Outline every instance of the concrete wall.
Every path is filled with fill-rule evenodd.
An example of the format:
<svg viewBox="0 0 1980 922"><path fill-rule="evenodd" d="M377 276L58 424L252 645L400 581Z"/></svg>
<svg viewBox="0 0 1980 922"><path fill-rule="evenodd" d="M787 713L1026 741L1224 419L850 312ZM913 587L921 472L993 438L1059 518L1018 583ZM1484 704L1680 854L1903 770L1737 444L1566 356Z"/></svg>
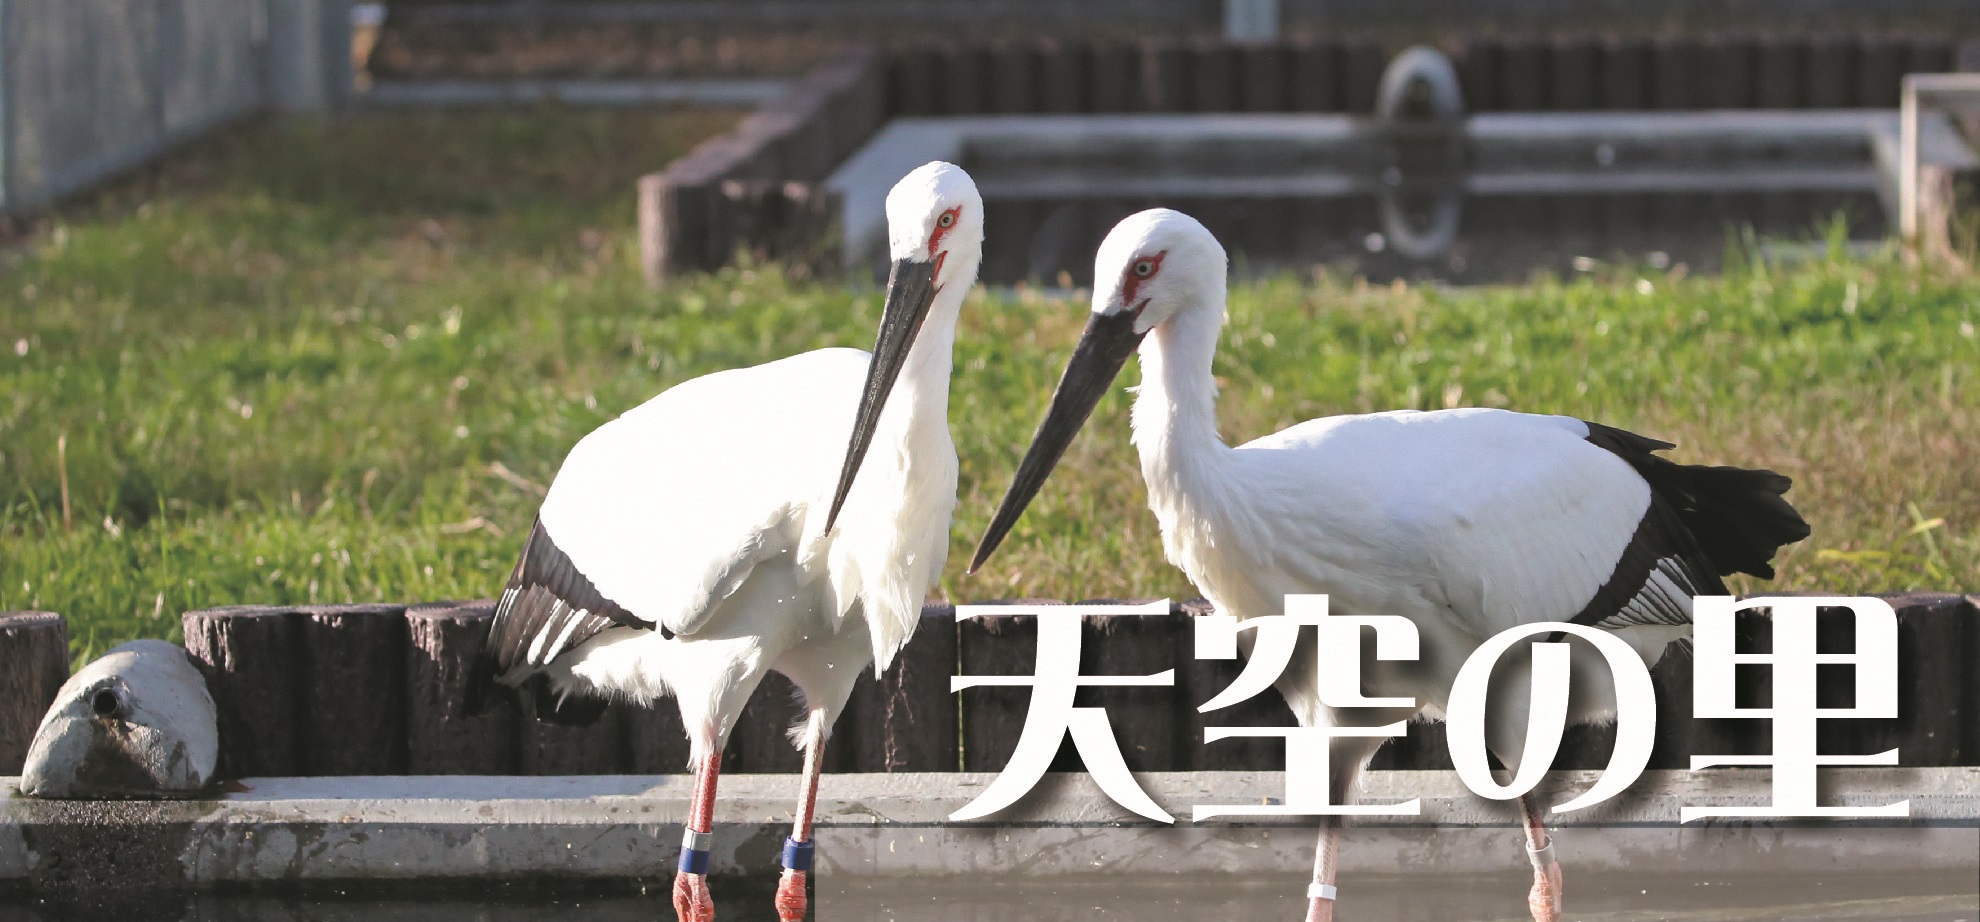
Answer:
<svg viewBox="0 0 1980 922"><path fill-rule="evenodd" d="M280 100L289 108L311 108L333 102L336 74L348 74L348 54L336 53L340 35L348 48L348 32L336 27L348 6L339 0L0 0L0 211L26 211L146 161L174 145ZM271 23L288 29L277 34L288 42L280 53L272 52ZM304 84L303 92L277 93L279 87ZM310 54L293 51L314 44Z"/></svg>

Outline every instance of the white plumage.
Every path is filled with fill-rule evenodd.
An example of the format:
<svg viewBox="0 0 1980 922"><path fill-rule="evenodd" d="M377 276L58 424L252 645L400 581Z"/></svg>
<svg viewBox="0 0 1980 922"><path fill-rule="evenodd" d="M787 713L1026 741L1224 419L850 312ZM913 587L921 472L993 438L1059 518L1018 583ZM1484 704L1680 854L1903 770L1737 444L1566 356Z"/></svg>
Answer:
<svg viewBox="0 0 1980 922"><path fill-rule="evenodd" d="M1609 628L1653 664L1670 640L1688 635L1692 595L1724 593L1721 574L1740 571L1771 577L1768 561L1779 545L1806 537L1808 527L1782 498L1788 479L1771 472L1675 465L1653 453L1671 445L1578 419L1485 409L1388 412L1317 419L1231 449L1217 433L1212 363L1225 312L1226 253L1198 222L1173 210L1155 209L1122 220L1099 248L1091 317L1045 418L971 566L980 566L1015 522L1130 354L1139 351L1143 378L1132 409L1133 437L1167 556L1222 613L1244 618L1282 614L1288 594L1326 593L1335 614L1406 616L1420 632L1419 661L1363 660L1364 695L1415 698L1432 714L1442 710L1461 665L1487 638L1522 623L1568 621ZM1277 686L1304 726L1380 726L1411 717L1411 709L1337 710L1320 704L1310 636ZM1510 768L1523 752L1528 664L1508 656L1509 676L1487 719L1487 746ZM1574 666L1578 689L1570 719L1585 722L1610 714L1615 704L1597 653L1576 639ZM1357 775L1382 738L1341 736L1333 745L1334 803L1348 802ZM1535 917L1559 917L1559 866L1536 856ZM1328 826L1316 864L1314 893L1331 894L1337 826ZM1545 832L1529 808L1529 843L1544 856ZM1331 919L1332 897L1313 898L1309 919Z"/></svg>
<svg viewBox="0 0 1980 922"><path fill-rule="evenodd" d="M671 695L681 711L699 778L698 808L711 809L722 743L766 669L784 673L802 692L810 717L793 735L807 756L807 778L796 841L807 841L819 749L863 669L883 669L916 627L924 597L945 563L958 464L947 426L948 389L958 312L980 262L983 207L970 178L951 164L931 163L904 177L887 200L895 261L874 356L854 349L827 349L683 382L591 433L569 452L542 505L537 525L500 602L487 649L486 674L509 686L536 679L549 710L580 719L611 698L646 704ZM675 896L684 919L712 916L701 881L695 893Z"/></svg>

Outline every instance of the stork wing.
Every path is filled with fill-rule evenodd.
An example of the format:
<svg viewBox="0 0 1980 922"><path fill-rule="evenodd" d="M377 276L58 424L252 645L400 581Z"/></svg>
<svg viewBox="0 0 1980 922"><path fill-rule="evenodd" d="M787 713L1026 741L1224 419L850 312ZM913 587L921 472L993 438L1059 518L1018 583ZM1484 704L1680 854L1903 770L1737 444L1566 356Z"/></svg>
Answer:
<svg viewBox="0 0 1980 922"><path fill-rule="evenodd" d="M835 348L750 368L721 372L683 383L589 434L568 455L542 505L539 522L500 606L491 640L501 672L521 660L539 666L612 624L655 628L669 634L697 634L757 565L779 555L790 555L795 565L805 512L831 486L867 361L863 352Z"/></svg>
<svg viewBox="0 0 1980 922"><path fill-rule="evenodd" d="M1345 509L1325 518L1331 573L1296 565L1321 585L1340 582L1342 571L1366 571L1378 581L1411 582L1447 606L1464 627L1482 638L1522 623L1570 620L1609 627L1689 623L1692 596L1726 591L1681 512L1685 501L1638 469L1652 463L1678 468L1651 453L1670 445L1575 419L1485 410L1376 414L1299 427L1254 443L1262 447L1322 449L1303 452L1331 484L1355 484L1355 490L1335 490ZM1309 535L1302 542L1313 547L1321 538Z"/></svg>

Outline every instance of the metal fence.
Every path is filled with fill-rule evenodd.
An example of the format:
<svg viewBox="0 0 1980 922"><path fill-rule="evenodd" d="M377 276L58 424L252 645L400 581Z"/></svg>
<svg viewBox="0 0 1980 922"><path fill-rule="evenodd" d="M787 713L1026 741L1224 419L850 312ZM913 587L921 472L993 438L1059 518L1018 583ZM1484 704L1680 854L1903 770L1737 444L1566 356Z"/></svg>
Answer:
<svg viewBox="0 0 1980 922"><path fill-rule="evenodd" d="M339 0L0 0L0 211L21 213L145 162L165 150L227 122L271 106L304 110L327 104L349 80L348 2Z"/></svg>

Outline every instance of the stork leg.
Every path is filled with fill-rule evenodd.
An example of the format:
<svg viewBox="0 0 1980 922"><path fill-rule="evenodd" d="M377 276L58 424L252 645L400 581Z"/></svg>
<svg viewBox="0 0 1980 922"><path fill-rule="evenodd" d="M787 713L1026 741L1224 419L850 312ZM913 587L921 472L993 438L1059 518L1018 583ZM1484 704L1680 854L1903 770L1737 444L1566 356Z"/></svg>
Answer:
<svg viewBox="0 0 1980 922"><path fill-rule="evenodd" d="M1343 817L1336 815L1322 816L1313 874L1308 889L1308 910L1305 922L1332 922L1337 893L1336 882L1338 859L1342 835ZM1329 744L1330 803L1346 806L1354 803L1357 798L1359 776L1386 737L1340 736L1333 739ZM1337 712L1334 719L1375 720L1377 724L1408 718L1412 712L1365 711L1361 712Z"/></svg>
<svg viewBox="0 0 1980 922"><path fill-rule="evenodd" d="M706 876L709 848L712 841L712 821L721 754L719 749L702 758L696 770L696 789L684 839L679 869L674 882L673 903L679 922L713 922L715 911Z"/></svg>
<svg viewBox="0 0 1980 922"><path fill-rule="evenodd" d="M1321 828L1312 880L1308 888L1309 907L1304 922L1332 922L1333 915L1337 859L1341 836L1341 818L1333 816L1322 817Z"/></svg>
<svg viewBox="0 0 1980 922"><path fill-rule="evenodd" d="M1563 910L1563 886L1561 869L1555 857L1550 836L1531 797L1524 795L1518 798L1524 819L1526 849L1534 869L1534 883L1529 895L1529 908L1535 922L1558 922Z"/></svg>
<svg viewBox="0 0 1980 922"><path fill-rule="evenodd" d="M783 852L783 869L775 899L780 922L803 922L807 909L806 882L813 863L812 826L822 765L825 725L823 712L814 711L807 726L804 765L798 808L791 837L786 841Z"/></svg>

